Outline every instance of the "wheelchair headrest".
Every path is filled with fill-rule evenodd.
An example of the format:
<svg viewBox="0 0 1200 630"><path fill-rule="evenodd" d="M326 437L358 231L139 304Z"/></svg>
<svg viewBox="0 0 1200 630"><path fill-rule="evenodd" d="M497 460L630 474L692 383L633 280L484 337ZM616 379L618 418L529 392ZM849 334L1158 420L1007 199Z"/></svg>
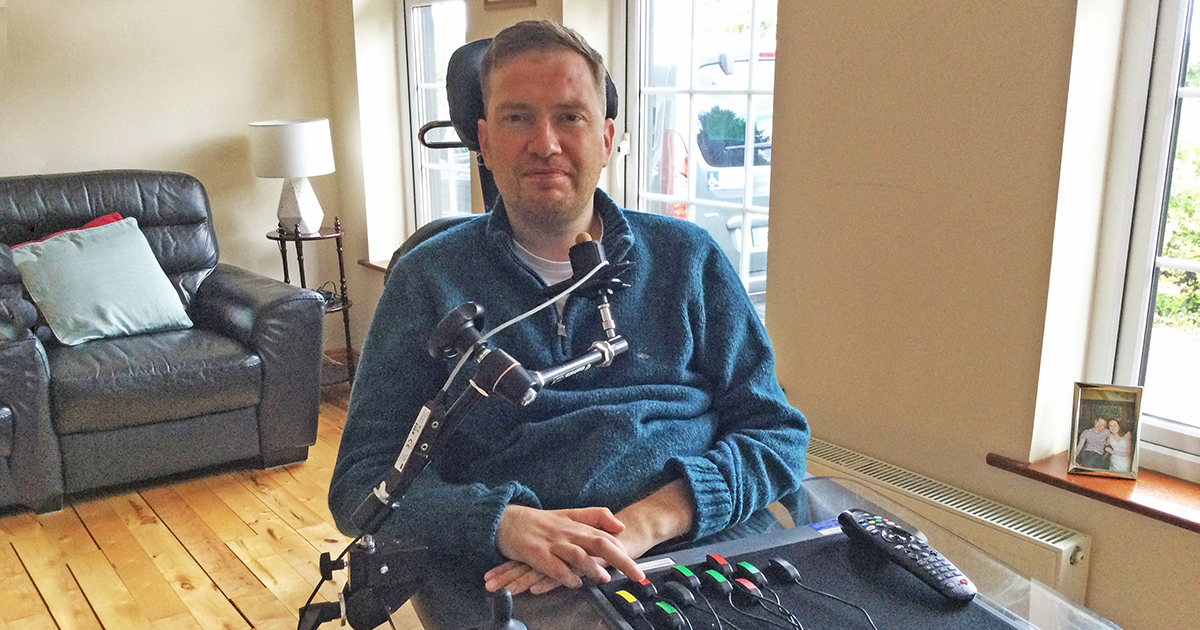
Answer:
<svg viewBox="0 0 1200 630"><path fill-rule="evenodd" d="M477 130L477 121L485 117L485 112L480 81L480 71L482 59L491 41L490 37L470 42L458 48L452 55L448 63L446 84L451 122L461 141L472 151L480 151ZM618 109L618 98L616 88L606 71L605 77L606 87L606 118L615 119Z"/></svg>

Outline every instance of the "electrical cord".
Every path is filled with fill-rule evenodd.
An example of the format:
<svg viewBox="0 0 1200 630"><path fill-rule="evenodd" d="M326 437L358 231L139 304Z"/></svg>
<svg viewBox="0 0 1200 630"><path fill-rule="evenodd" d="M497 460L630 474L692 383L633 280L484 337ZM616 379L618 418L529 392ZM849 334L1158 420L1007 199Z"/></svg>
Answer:
<svg viewBox="0 0 1200 630"><path fill-rule="evenodd" d="M464 353L455 366L435 399L440 400L449 389L463 366L475 353L477 348L483 347L487 340L502 330L519 322L548 307L577 289L603 268L609 264L607 261L601 261L579 280L558 294L539 305L499 325L483 336L470 351Z"/></svg>
<svg viewBox="0 0 1200 630"><path fill-rule="evenodd" d="M791 630L797 627L793 624L789 623L785 625L778 623L768 618L754 614L738 606L733 600L733 594L730 592L728 603L734 610L745 616L784 630ZM766 610L770 612L763 604L760 598L757 603ZM802 625L798 630L803 630Z"/></svg>
<svg viewBox="0 0 1200 630"><path fill-rule="evenodd" d="M797 579L794 583L802 588L816 594L830 598L857 609L863 613L871 627L875 630L879 630L878 628L866 609L860 606L835 595L810 587L804 584Z"/></svg>
<svg viewBox="0 0 1200 630"><path fill-rule="evenodd" d="M717 624L718 630L723 630L724 627L722 621L734 630L743 630L729 620L724 618L717 614L710 600L702 594L699 594L700 599L704 601L708 608L707 611L701 610L708 613L716 620Z"/></svg>
<svg viewBox="0 0 1200 630"><path fill-rule="evenodd" d="M773 596L774 604L780 612L786 615L787 621L800 629L798 630L805 630L799 619L792 612L782 605L781 599L778 593L772 589L765 587L762 589Z"/></svg>

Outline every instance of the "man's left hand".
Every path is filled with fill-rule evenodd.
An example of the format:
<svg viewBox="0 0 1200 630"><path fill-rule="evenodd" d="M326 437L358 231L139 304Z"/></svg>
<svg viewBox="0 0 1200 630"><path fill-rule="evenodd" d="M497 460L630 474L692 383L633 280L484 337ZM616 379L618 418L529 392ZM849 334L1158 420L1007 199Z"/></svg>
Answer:
<svg viewBox="0 0 1200 630"><path fill-rule="evenodd" d="M629 557L636 559L658 544L686 534L691 530L695 512L694 503L688 488L682 480L675 480L643 499L618 512L615 516L626 528L615 536L624 544ZM515 595L527 591L538 595L554 590L560 583L521 562L509 561L485 573L485 586L488 591L495 591L505 587Z"/></svg>

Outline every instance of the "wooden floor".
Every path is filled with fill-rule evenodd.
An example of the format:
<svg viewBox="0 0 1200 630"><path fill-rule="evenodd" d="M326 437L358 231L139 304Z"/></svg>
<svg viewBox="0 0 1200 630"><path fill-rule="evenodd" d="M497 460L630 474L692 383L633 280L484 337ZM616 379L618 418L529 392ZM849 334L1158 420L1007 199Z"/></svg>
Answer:
<svg viewBox="0 0 1200 630"><path fill-rule="evenodd" d="M59 512L38 516L29 511L0 517L0 630L54 629L161 630L222 629L296 629L299 610L319 580L318 556L325 550L336 556L350 540L336 531L326 504L326 493L345 417L346 386L327 387L321 407L318 439L306 462L270 470L231 470L71 501ZM422 628L408 603L393 618L394 627L406 630ZM334 585L324 584L316 601L335 601L345 579L340 571ZM340 627L335 621L321 627Z"/></svg>

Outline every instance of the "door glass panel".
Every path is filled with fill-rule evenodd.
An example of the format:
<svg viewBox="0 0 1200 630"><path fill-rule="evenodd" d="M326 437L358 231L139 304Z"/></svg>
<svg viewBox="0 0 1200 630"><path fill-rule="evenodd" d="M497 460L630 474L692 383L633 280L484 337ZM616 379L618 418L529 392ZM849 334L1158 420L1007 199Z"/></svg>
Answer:
<svg viewBox="0 0 1200 630"><path fill-rule="evenodd" d="M639 127L638 209L693 221L707 229L731 261L751 296L761 318L764 314L767 236L769 211L775 39L776 0L645 0L640 5L643 26L638 38L641 63L637 100Z"/></svg>
<svg viewBox="0 0 1200 630"><path fill-rule="evenodd" d="M470 156L467 149L431 149L421 146L417 140L417 133L421 126L429 122L450 119L445 86L445 77L449 58L458 47L465 43L466 21L465 3L461 1L445 1L411 7L409 28L410 74L413 116L412 131L416 171L415 184L418 227L434 219L471 213L470 178ZM430 131L426 139L436 142L450 142L459 140L451 128Z"/></svg>

